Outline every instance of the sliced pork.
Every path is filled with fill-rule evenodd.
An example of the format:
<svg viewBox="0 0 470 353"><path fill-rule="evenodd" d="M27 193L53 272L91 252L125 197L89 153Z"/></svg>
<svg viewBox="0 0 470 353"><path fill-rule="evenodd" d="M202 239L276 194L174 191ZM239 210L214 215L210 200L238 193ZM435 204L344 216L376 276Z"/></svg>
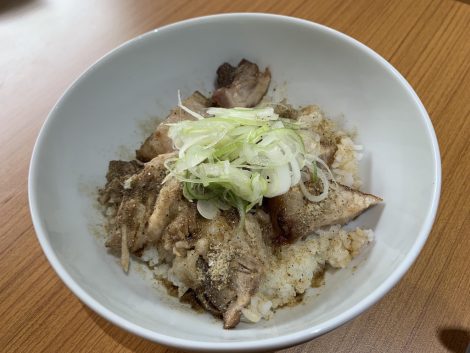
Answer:
<svg viewBox="0 0 470 353"><path fill-rule="evenodd" d="M271 76L269 68L266 68L264 72L260 71L257 65L243 58L236 68L227 63L222 64L217 71L217 88L212 97L213 102L219 106L224 108L241 107L254 107L259 103L266 93L270 84Z"/></svg>
<svg viewBox="0 0 470 353"><path fill-rule="evenodd" d="M142 145L136 152L137 159L143 162L147 162L159 155L173 151L173 141L168 137L169 123L175 123L184 120L195 120L192 116L180 108L175 108L165 120L157 126L156 130L146 139ZM210 100L196 90L191 96L182 101L183 105L200 114L205 113L205 109L210 106Z"/></svg>
<svg viewBox="0 0 470 353"><path fill-rule="evenodd" d="M121 253L121 265L126 272L129 266L129 253L140 251L149 240L146 230L148 220L153 211L156 200L162 186L162 182L167 173L164 163L166 159L175 155L171 153L158 156L146 164L134 174L129 176L125 180L121 175L109 180L102 192L102 197L107 198L104 196L112 190L108 186L117 182L120 184L121 199L116 214L109 223L109 234L106 246Z"/></svg>
<svg viewBox="0 0 470 353"><path fill-rule="evenodd" d="M318 202L311 202L305 198L299 186L293 187L285 194L269 199L265 201L266 207L271 216L276 240L279 242L291 242L309 235L320 228L326 226L338 224L342 225L357 217L370 207L377 204L383 200L378 197L356 190L340 184L330 183L328 197L322 201ZM318 193L319 183L307 186L312 193Z"/></svg>

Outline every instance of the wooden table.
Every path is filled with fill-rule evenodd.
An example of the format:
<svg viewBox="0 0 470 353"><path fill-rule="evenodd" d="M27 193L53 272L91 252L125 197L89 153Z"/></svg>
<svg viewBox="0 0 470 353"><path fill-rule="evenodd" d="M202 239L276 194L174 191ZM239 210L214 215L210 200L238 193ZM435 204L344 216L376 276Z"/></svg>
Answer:
<svg viewBox="0 0 470 353"><path fill-rule="evenodd" d="M57 352L177 352L132 335L107 322L84 306L62 283L49 265L38 244L31 224L27 199L27 174L32 148L40 127L53 105L71 82L98 58L117 45L137 35L162 25L191 17L223 12L269 12L301 17L335 28L365 43L390 61L411 83L427 108L437 133L442 155L443 179L441 203L434 228L420 257L401 282L381 301L361 316L334 331L306 344L288 349L283 352L463 352L470 339L470 8L469 1L370 1L364 0L296 1L194 1L56 0L1 0L0 8L0 248L0 351Z"/></svg>

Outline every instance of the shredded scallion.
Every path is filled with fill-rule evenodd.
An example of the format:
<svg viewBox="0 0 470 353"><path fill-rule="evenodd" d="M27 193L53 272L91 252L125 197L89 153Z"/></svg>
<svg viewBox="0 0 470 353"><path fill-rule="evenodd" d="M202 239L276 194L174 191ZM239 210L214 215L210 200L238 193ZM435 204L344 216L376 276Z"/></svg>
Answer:
<svg viewBox="0 0 470 353"><path fill-rule="evenodd" d="M293 186L299 184L304 194L309 200L316 201L324 199L328 193L328 179L321 169L317 168L317 162L321 165L327 165L316 156L306 154L304 144L301 137L297 132L300 127L293 121L287 122L276 114L272 107L258 108L237 108L229 109L212 107L207 110L207 117L195 112L182 104L179 97L179 107L198 120L187 120L169 125L168 135L173 141L174 147L178 152L178 156L167 160L165 164L171 175L183 182L183 195L189 200L198 202L197 209L202 216L211 219L217 216L219 209L237 208L242 218L253 207L262 203L263 197L274 197L285 193ZM319 196L310 194L304 185L301 172L306 166L314 179L319 178L323 185L323 191Z"/></svg>

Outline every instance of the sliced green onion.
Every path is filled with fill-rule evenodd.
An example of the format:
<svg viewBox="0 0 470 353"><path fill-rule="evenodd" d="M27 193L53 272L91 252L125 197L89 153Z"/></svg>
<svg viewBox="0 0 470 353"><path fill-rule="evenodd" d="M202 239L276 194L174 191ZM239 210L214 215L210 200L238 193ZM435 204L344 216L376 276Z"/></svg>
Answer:
<svg viewBox="0 0 470 353"><path fill-rule="evenodd" d="M285 193L293 186L299 184L306 198L317 203L328 195L328 178L316 165L318 163L330 170L318 156L306 155L303 141L298 132L302 127L294 121L279 118L272 107L258 108L237 108L229 109L213 107L208 109L206 118L184 106L178 93L179 107L198 120L187 120L169 125L169 136L178 152L178 157L167 160L164 165L170 172L168 177L175 177L183 183L183 194L188 200L197 201L198 212L204 217L211 219L217 216L219 210L225 210L229 207L237 207L241 218L253 207L261 204L264 197L274 197ZM301 171L306 167L323 182L323 192L319 195L312 195L303 184Z"/></svg>

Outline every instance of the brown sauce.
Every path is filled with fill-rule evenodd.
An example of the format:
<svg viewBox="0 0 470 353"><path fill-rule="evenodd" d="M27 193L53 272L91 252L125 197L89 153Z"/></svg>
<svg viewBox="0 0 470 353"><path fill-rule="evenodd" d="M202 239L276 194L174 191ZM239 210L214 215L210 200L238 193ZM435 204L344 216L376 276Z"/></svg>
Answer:
<svg viewBox="0 0 470 353"><path fill-rule="evenodd" d="M161 278L159 278L160 283L164 286L166 290L169 295L174 297L178 297L178 287L172 284L169 280Z"/></svg>
<svg viewBox="0 0 470 353"><path fill-rule="evenodd" d="M324 279L325 275L325 271L323 270L316 272L313 277L311 283L311 287L314 288L318 288L324 285L325 283Z"/></svg>
<svg viewBox="0 0 470 353"><path fill-rule="evenodd" d="M265 212L269 214L271 222L272 228L272 241L273 245L278 245L278 246L287 244L292 243L295 239L292 235L287 228L282 226L282 220L280 217L280 211L282 210L283 204L282 200L278 197L271 198L265 199L265 202L263 204Z"/></svg>
<svg viewBox="0 0 470 353"><path fill-rule="evenodd" d="M295 297L288 303L284 306L287 307L293 307L297 305L298 305L303 302L304 296L305 293L297 293Z"/></svg>
<svg viewBox="0 0 470 353"><path fill-rule="evenodd" d="M205 312L204 308L197 298L197 297L193 290L190 289L178 300L182 303L190 305L192 309L199 313ZM169 280L161 278L159 280L166 290L168 295L178 298L178 287L172 284Z"/></svg>
<svg viewBox="0 0 470 353"><path fill-rule="evenodd" d="M204 307L201 304L198 300L196 295L193 290L189 289L180 299L181 302L190 305L192 309L199 313L204 313L205 311Z"/></svg>

